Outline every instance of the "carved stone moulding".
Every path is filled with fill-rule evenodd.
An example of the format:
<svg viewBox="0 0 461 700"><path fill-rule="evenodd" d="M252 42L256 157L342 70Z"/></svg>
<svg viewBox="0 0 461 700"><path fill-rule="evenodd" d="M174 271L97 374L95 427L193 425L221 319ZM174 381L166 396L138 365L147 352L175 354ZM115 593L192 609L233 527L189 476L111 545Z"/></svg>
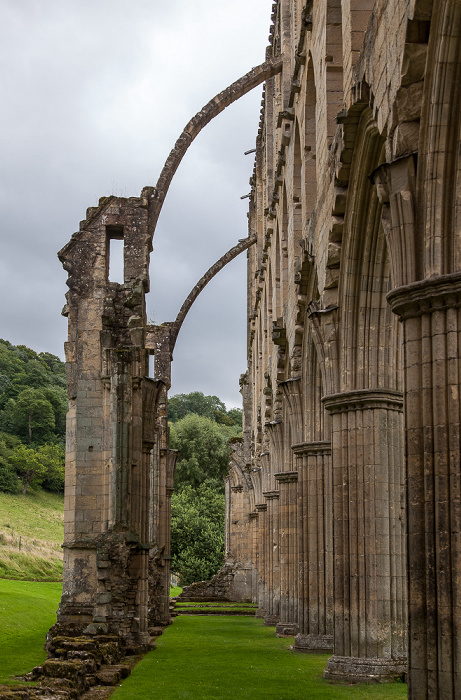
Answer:
<svg viewBox="0 0 461 700"><path fill-rule="evenodd" d="M280 483L294 483L298 481L298 471L287 471L285 472L281 472L274 474L274 478Z"/></svg>
<svg viewBox="0 0 461 700"><path fill-rule="evenodd" d="M259 512L263 512L267 511L267 505L266 503L263 503L259 504L255 504L255 510Z"/></svg>
<svg viewBox="0 0 461 700"><path fill-rule="evenodd" d="M274 491L276 490L272 491L269 491L265 492L264 491L262 495L268 500L270 500L279 499L280 495L279 491Z"/></svg>
<svg viewBox="0 0 461 700"><path fill-rule="evenodd" d="M403 393L398 391L387 389L383 390L379 389L363 389L365 390L349 391L343 392L326 396L321 399L325 407L331 414L338 413L343 413L356 410L375 409L389 409L403 411Z"/></svg>
<svg viewBox="0 0 461 700"><path fill-rule="evenodd" d="M328 455L331 454L331 441L316 441L314 442L310 442L294 444L292 445L292 449L296 456L300 456L304 455L309 456L324 454Z"/></svg>
<svg viewBox="0 0 461 700"><path fill-rule="evenodd" d="M393 311L403 320L448 309L461 307L461 273L453 273L416 282L392 290L387 295L387 299Z"/></svg>

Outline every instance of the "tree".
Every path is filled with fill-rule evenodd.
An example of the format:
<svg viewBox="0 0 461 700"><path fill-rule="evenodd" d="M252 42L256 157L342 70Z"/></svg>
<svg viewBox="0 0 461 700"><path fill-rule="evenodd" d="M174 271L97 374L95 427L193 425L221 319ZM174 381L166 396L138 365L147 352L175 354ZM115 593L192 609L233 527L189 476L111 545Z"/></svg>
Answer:
<svg viewBox="0 0 461 700"><path fill-rule="evenodd" d="M209 418L193 414L189 414L170 427L170 444L172 448L178 450L178 455L175 478L175 488L182 488L186 483L195 488L206 481L213 482L217 490L223 491L224 486L223 480L229 466L230 449L227 443L227 437L217 424Z"/></svg>
<svg viewBox="0 0 461 700"><path fill-rule="evenodd" d="M30 444L35 443L39 444L52 440L56 422L53 407L42 389L24 389L16 399L9 399L2 413L2 425L3 429L16 435L25 440Z"/></svg>
<svg viewBox="0 0 461 700"><path fill-rule="evenodd" d="M46 444L39 447L36 452L39 459L44 466L46 471L42 486L46 490L54 492L64 492L65 462L65 451L63 445L53 444Z"/></svg>
<svg viewBox="0 0 461 700"><path fill-rule="evenodd" d="M171 504L171 544L172 570L180 573L182 585L188 585L194 581L207 580L212 577L222 565L224 560L224 528L225 506L224 494L216 492L215 488L207 483L203 484L195 489L189 484L184 485L178 492L172 495Z"/></svg>
<svg viewBox="0 0 461 700"><path fill-rule="evenodd" d="M183 418L187 415L192 413L212 419L215 419L216 412L221 412L226 413L226 408L224 403L216 396L206 396L201 392L196 391L188 394L179 394L170 398L168 404L168 417L171 422L175 422Z"/></svg>
<svg viewBox="0 0 461 700"><path fill-rule="evenodd" d="M0 491L11 493L18 493L20 490L20 482L14 468L10 462L11 455L13 454L14 450L20 443L19 439L6 433L0 433Z"/></svg>
<svg viewBox="0 0 461 700"><path fill-rule="evenodd" d="M43 482L46 476L46 465L35 450L24 445L19 445L14 451L10 459L11 464L13 465L17 474L21 480L23 485L22 493L26 494L28 487L39 485Z"/></svg>

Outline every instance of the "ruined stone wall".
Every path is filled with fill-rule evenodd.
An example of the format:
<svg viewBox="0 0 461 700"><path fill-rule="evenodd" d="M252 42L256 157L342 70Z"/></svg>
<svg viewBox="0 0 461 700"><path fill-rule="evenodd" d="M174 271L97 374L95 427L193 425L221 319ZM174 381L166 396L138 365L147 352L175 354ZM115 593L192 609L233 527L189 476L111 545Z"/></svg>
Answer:
<svg viewBox="0 0 461 700"><path fill-rule="evenodd" d="M156 331L146 325L145 295L149 288L148 274L152 201L147 189L139 198L102 198L97 207L88 210L86 219L59 255L68 275L67 303L64 312L69 318L69 339L66 345L66 360L69 407L67 424L64 555L64 584L57 624L51 634L117 634L129 647L147 648L150 643L149 627L169 622L168 596L169 562L169 505L174 467L174 455L168 449L166 396L169 380L161 359L164 348L155 346ZM113 240L123 241L124 282L117 283L110 280L110 251ZM156 377L149 377L149 354L157 352Z"/></svg>
<svg viewBox="0 0 461 700"><path fill-rule="evenodd" d="M258 240L248 253L248 363L244 439L253 499L245 520L258 522L258 535L228 518L228 540L238 537L240 551L252 556L259 575L259 614L281 634L296 634L295 649L332 651L325 677L342 680L384 680L403 674L409 657L409 697L458 697L460 666L455 651L460 636L458 486L460 482L458 292L460 272L458 198L461 49L461 6L454 0L323 0L319 2L279 0L274 5L268 58L282 57L283 70L265 83L250 203L250 234ZM229 489L228 510L243 508L240 491Z"/></svg>

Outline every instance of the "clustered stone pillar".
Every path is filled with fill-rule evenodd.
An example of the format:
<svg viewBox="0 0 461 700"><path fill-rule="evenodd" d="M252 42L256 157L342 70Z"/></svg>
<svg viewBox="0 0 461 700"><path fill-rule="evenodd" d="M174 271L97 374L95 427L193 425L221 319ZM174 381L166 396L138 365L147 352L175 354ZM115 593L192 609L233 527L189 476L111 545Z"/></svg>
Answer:
<svg viewBox="0 0 461 700"><path fill-rule="evenodd" d="M262 493L267 502L266 523L267 553L267 587L268 591L267 602L267 613L264 619L264 625L276 625L280 617L280 559L279 536L279 491L274 490Z"/></svg>
<svg viewBox="0 0 461 700"><path fill-rule="evenodd" d="M297 461L299 478L298 516L299 568L300 587L299 596L299 633L295 636L294 650L308 652L330 652L333 648L333 558L332 511L331 442L317 441L292 446Z"/></svg>
<svg viewBox="0 0 461 700"><path fill-rule="evenodd" d="M259 604L255 616L259 618L264 619L268 613L268 544L266 535L267 525L267 503L255 504L255 509L258 513L258 602Z"/></svg>
<svg viewBox="0 0 461 700"><path fill-rule="evenodd" d="M402 395L398 391L369 389L326 396L324 402L332 417L334 584L334 654L328 662L324 677L333 680L364 681L400 678L406 669L406 618L402 425Z"/></svg>
<svg viewBox="0 0 461 700"><path fill-rule="evenodd" d="M450 700L461 698L460 660L461 656L461 458L460 426L461 408L460 390L461 310L461 274L452 274L394 289L388 296L393 310L403 322L404 350L407 488L409 611L409 696L414 700L435 697Z"/></svg>
<svg viewBox="0 0 461 700"><path fill-rule="evenodd" d="M280 576L280 619L276 627L276 636L294 636L298 630L298 552L297 529L297 489L298 473L293 471L275 473L275 478L279 485L279 508Z"/></svg>

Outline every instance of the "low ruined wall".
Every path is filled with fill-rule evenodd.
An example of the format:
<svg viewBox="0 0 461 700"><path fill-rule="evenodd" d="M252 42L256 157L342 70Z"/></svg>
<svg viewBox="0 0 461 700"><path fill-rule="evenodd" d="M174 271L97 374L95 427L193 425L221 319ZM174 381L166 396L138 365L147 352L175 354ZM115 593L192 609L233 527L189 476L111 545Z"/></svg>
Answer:
<svg viewBox="0 0 461 700"><path fill-rule="evenodd" d="M226 563L211 580L207 581L196 582L184 588L177 600L185 602L189 601L212 600L243 602L252 602L252 592L253 568L243 568L234 564Z"/></svg>

